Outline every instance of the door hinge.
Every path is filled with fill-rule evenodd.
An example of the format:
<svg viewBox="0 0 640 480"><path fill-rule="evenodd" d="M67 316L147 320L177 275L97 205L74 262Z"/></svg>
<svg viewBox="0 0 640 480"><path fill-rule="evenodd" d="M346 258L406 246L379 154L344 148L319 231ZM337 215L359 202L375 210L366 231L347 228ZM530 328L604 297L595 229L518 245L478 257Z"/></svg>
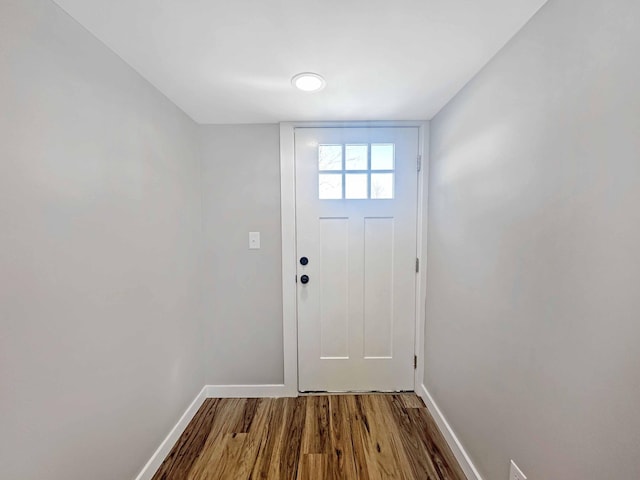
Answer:
<svg viewBox="0 0 640 480"><path fill-rule="evenodd" d="M415 272L417 273L419 272L420 264L419 258L416 258L415 268Z"/></svg>
<svg viewBox="0 0 640 480"><path fill-rule="evenodd" d="M295 276L295 282L297 283L298 282L298 278L296 274Z"/></svg>
<svg viewBox="0 0 640 480"><path fill-rule="evenodd" d="M422 157L423 156L419 155L417 157L417 171L419 172L421 171L422 161Z"/></svg>
<svg viewBox="0 0 640 480"><path fill-rule="evenodd" d="M417 355L414 355L414 369L417 369Z"/></svg>

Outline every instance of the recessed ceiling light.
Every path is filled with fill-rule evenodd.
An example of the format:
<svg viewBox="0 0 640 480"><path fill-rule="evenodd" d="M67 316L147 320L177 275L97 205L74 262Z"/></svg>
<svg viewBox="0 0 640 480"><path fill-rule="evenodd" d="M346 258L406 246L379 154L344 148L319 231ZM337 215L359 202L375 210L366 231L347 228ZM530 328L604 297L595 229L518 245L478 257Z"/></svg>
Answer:
<svg viewBox="0 0 640 480"><path fill-rule="evenodd" d="M292 85L301 90L307 92L313 92L321 90L326 86L326 82L322 76L318 74L309 72L306 72L295 75L292 79Z"/></svg>

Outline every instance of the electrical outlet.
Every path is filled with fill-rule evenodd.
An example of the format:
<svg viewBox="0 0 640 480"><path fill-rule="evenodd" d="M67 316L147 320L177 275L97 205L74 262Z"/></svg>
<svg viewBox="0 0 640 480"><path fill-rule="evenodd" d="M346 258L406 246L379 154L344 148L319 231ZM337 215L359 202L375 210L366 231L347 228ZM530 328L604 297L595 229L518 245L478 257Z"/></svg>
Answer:
<svg viewBox="0 0 640 480"><path fill-rule="evenodd" d="M514 462L515 461L511 460L510 467L510 471L509 480L527 480L527 478L519 468Z"/></svg>

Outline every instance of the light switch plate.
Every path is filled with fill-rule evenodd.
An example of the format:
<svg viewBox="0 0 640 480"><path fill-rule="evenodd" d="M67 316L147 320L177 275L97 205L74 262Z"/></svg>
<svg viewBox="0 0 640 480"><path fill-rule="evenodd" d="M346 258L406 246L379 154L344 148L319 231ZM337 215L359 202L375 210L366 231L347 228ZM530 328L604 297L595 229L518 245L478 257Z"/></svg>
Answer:
<svg viewBox="0 0 640 480"><path fill-rule="evenodd" d="M515 463L512 459L511 461L510 466L510 471L509 480L527 480L527 478Z"/></svg>
<svg viewBox="0 0 640 480"><path fill-rule="evenodd" d="M260 249L260 232L249 232L249 249Z"/></svg>

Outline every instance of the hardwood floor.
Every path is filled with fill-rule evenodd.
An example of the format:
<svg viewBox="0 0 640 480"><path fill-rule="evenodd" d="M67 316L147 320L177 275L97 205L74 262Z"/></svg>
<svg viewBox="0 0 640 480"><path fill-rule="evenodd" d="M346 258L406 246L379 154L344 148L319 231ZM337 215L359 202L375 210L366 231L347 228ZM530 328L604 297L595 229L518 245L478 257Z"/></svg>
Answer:
<svg viewBox="0 0 640 480"><path fill-rule="evenodd" d="M296 398L262 399L207 399L154 476L153 480L269 479L277 480L374 479L466 480L453 455L420 398L413 394L367 394L354 395L303 396Z"/></svg>

